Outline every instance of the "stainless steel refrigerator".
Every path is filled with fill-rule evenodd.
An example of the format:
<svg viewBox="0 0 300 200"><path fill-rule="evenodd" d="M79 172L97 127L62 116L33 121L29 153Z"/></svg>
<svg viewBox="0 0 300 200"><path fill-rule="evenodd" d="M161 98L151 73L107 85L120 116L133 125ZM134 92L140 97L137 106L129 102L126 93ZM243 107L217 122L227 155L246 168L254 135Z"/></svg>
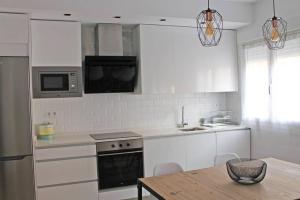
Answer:
<svg viewBox="0 0 300 200"><path fill-rule="evenodd" d="M32 149L31 120L29 76L29 61L28 57L0 57L0 200L35 200L35 194Z"/></svg>

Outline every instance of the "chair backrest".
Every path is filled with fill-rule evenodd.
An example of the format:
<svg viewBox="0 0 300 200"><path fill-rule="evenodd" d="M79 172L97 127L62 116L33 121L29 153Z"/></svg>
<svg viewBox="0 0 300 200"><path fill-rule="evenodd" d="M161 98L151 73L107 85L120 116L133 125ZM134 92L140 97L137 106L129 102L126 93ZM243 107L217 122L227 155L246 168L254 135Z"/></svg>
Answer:
<svg viewBox="0 0 300 200"><path fill-rule="evenodd" d="M227 161L233 159L239 159L240 157L235 153L223 153L225 154L220 154L215 156L214 162L214 166L217 166L226 164Z"/></svg>
<svg viewBox="0 0 300 200"><path fill-rule="evenodd" d="M183 171L183 169L179 164L175 163L161 163L163 164L159 164L155 166L153 174L155 176L165 175L181 172Z"/></svg>

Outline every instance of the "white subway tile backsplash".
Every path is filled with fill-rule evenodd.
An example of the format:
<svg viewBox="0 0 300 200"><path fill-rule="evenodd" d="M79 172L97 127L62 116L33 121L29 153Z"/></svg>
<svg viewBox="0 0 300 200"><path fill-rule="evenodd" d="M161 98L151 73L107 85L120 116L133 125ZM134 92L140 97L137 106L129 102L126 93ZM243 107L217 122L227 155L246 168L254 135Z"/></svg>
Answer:
<svg viewBox="0 0 300 200"><path fill-rule="evenodd" d="M86 132L110 129L147 128L174 127L181 119L181 106L185 105L185 119L190 123L197 123L200 117L208 117L210 112L226 108L226 95L223 93L205 93L203 94L179 95L145 95L123 94L97 94L85 95L81 98L42 99L33 99L33 117L34 125L48 121L48 112L56 112L56 131L65 133L78 132Z"/></svg>

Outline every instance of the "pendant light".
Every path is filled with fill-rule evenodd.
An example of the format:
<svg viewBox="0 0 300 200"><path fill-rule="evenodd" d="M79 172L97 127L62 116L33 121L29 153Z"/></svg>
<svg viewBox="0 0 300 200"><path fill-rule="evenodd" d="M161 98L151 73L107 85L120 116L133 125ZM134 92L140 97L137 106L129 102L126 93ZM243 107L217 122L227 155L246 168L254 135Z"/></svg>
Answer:
<svg viewBox="0 0 300 200"><path fill-rule="evenodd" d="M275 1L273 0L273 9L274 17L267 20L264 24L262 28L263 32L264 39L269 49L274 50L280 49L284 48L285 43L287 34L287 22L283 19L280 17L276 17L275 8Z"/></svg>
<svg viewBox="0 0 300 200"><path fill-rule="evenodd" d="M197 27L198 35L200 41L203 46L208 47L217 46L221 40L223 27L223 22L222 15L214 9L210 9L210 1L208 0L208 9L203 11L198 15L196 19L197 23Z"/></svg>

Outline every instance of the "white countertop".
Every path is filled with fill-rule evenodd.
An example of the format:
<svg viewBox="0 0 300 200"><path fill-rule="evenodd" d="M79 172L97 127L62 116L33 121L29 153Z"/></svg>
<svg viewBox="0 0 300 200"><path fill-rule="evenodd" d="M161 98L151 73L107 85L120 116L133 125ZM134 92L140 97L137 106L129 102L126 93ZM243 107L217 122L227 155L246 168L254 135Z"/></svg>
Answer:
<svg viewBox="0 0 300 200"><path fill-rule="evenodd" d="M36 140L35 143L35 148L38 149L55 147L68 146L84 145L95 144L96 142L94 139L87 134L83 135L70 135L72 134L65 135L61 134L57 134L53 139L49 140Z"/></svg>
<svg viewBox="0 0 300 200"><path fill-rule="evenodd" d="M153 129L145 129L135 130L133 131L142 135L144 139L158 138L163 137L179 136L190 135L199 134L210 133L227 131L236 130L240 130L249 129L249 128L245 126L235 125L230 125L226 126L223 126L211 128L207 127L205 127L205 130L190 131L186 132L179 130L177 128ZM184 127L187 128L189 127Z"/></svg>
<svg viewBox="0 0 300 200"><path fill-rule="evenodd" d="M201 130L186 132L181 131L176 128L169 128L143 129L109 130L93 132L85 132L75 133L71 134L71 133L66 134L60 133L56 135L53 139L49 140L35 140L35 147L36 149L56 147L65 146L70 146L83 145L94 144L97 142L88 134L102 133L115 132L132 131L137 133L141 135L145 139L150 139L164 137L180 136L198 134L210 133L226 131L235 130L239 130L248 129L247 127L238 125L231 125L227 126L223 126L211 128L206 127L206 130Z"/></svg>

